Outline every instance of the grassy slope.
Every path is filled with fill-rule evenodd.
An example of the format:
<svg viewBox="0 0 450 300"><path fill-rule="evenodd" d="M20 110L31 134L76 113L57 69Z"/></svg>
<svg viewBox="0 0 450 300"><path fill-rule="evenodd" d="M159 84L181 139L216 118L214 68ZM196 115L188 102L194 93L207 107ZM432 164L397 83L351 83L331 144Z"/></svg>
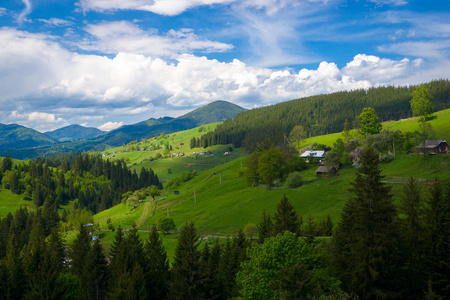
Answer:
<svg viewBox="0 0 450 300"><path fill-rule="evenodd" d="M175 196L172 190L164 190L153 217L149 219L150 213L139 229L146 230L151 225L167 215L167 210L179 228L191 220L195 222L201 234L207 234L226 235L235 233L238 228L244 228L248 223L258 224L264 209L272 215L276 212L276 205L285 193L296 209L305 219L310 213L314 219L319 220L329 214L335 223L339 218L342 208L348 196L347 190L351 187L350 183L354 178L354 168L339 169L339 176L333 178L329 184L327 179L315 179L316 166L301 172L304 179L311 182L295 189L273 190L268 190L262 187L250 187L238 175L241 168L241 161L245 167L246 155L219 165L209 170L199 173L196 177L176 188L181 193ZM401 155L389 162L380 164L387 181L391 181L391 176L408 177L412 175L418 178L434 178L438 176L444 180L450 179L450 156L431 156L425 161L418 155ZM446 110L444 114L440 113L436 119L430 122L436 132L436 138L445 138L450 137L450 110ZM411 131L417 129L418 124L416 119L384 123L383 128L396 129ZM176 158L153 162L152 168L158 171L170 166L175 171L185 162L181 160L193 158ZM305 144L318 143L332 145L336 139L342 137L341 133L306 139ZM176 242L173 235L164 236L164 241L169 253L173 252ZM94 220L99 221L106 215L114 216L114 225L122 222L121 217L112 212L104 212L100 215L96 215ZM402 188L401 184L393 184L394 199L398 200ZM143 215L138 211L134 219L138 220ZM131 217L123 220L124 224L129 224ZM106 227L105 220L99 226ZM153 202L149 205L153 211L154 206ZM195 189L196 202L194 200ZM220 175L222 180L220 185Z"/></svg>

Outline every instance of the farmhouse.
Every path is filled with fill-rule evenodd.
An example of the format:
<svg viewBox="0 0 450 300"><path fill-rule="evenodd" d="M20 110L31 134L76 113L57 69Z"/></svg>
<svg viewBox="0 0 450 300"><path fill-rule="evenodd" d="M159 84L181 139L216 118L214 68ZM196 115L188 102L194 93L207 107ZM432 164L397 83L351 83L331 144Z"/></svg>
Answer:
<svg viewBox="0 0 450 300"><path fill-rule="evenodd" d="M327 177L331 175L331 176L335 176L337 172L337 169L333 166L320 166L316 171L316 177L322 178Z"/></svg>
<svg viewBox="0 0 450 300"><path fill-rule="evenodd" d="M325 155L326 155L326 151L306 151L299 156L304 159L307 163L311 158L317 158L321 160L324 159Z"/></svg>
<svg viewBox="0 0 450 300"><path fill-rule="evenodd" d="M422 143L417 146L416 149L419 149L421 153L433 154L437 154L448 153L450 150L448 145L446 141L444 140L425 140L425 143Z"/></svg>

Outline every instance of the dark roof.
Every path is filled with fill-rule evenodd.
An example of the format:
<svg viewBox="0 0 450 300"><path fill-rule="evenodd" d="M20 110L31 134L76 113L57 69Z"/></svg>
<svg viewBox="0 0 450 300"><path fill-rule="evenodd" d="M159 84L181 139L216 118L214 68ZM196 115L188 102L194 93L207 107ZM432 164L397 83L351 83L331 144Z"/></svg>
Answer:
<svg viewBox="0 0 450 300"><path fill-rule="evenodd" d="M316 173L326 173L330 172L333 168L336 169L334 166L320 166L316 171Z"/></svg>
<svg viewBox="0 0 450 300"><path fill-rule="evenodd" d="M432 149L438 146L442 143L446 143L446 141L444 140L425 140L425 145L424 147L424 143L419 144L416 148L428 148Z"/></svg>

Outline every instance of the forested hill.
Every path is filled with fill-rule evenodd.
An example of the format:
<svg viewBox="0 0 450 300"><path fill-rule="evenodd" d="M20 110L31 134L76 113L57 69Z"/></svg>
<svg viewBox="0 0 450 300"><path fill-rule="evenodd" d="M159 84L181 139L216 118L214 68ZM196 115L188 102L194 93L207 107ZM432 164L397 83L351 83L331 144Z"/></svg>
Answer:
<svg viewBox="0 0 450 300"><path fill-rule="evenodd" d="M86 127L75 124L44 133L47 135L61 142L82 139L90 139L95 138L104 134L105 132L93 127Z"/></svg>
<svg viewBox="0 0 450 300"><path fill-rule="evenodd" d="M253 136L259 133L266 135L270 132L276 132L277 137L282 139L284 134L288 134L295 125L302 125L308 136L314 136L343 131L343 124L347 118L351 125L366 106L374 108L381 121L404 119L412 116L410 101L412 97L412 93L416 86L402 87L387 86L362 90L338 92L332 94L313 96L289 101L266 107L258 108L242 112L234 118L225 122L214 131L202 136L201 145L227 144L231 143L239 148L247 136ZM437 80L426 84L432 96L432 104L435 111L442 110L450 106L450 80Z"/></svg>
<svg viewBox="0 0 450 300"><path fill-rule="evenodd" d="M45 145L50 145L56 143L57 141L51 137L48 136L33 129L29 128L16 124L10 124L6 125L0 123L0 148L12 148L31 147L35 147Z"/></svg>

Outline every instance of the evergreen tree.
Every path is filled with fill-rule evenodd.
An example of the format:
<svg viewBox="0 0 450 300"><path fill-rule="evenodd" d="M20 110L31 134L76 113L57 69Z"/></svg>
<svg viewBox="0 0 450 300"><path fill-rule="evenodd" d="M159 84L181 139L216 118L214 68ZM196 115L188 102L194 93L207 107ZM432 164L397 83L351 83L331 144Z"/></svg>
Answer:
<svg viewBox="0 0 450 300"><path fill-rule="evenodd" d="M149 266L146 278L147 284L147 293L150 299L162 299L166 298L168 289L169 280L170 278L169 265L166 252L163 245L158 233L155 225L153 225L150 234L149 239L146 243L145 247L147 256L148 258Z"/></svg>
<svg viewBox="0 0 450 300"><path fill-rule="evenodd" d="M104 256L102 247L98 239L94 243L91 250L86 258L83 273L80 279L81 285L83 286L82 291L84 299L103 299L106 295L107 279L108 273L107 262L105 256Z"/></svg>
<svg viewBox="0 0 450 300"><path fill-rule="evenodd" d="M426 229L427 233L426 248L426 261L428 268L428 286L427 297L433 292L438 297L445 297L450 290L450 260L448 254L450 250L450 243L448 237L450 230L450 191L447 187L447 194L445 195L440 181L436 179L430 190L430 195L428 199L428 208L426 212Z"/></svg>
<svg viewBox="0 0 450 300"><path fill-rule="evenodd" d="M70 268L71 273L81 278L85 264L85 260L91 250L90 241L91 240L89 236L86 228L84 225L80 225L78 234L72 245L70 246L69 251L69 258L71 261L71 270Z"/></svg>
<svg viewBox="0 0 450 300"><path fill-rule="evenodd" d="M204 267L201 260L201 253L198 249L200 243L194 223L192 222L185 225L181 230L177 246L175 250L175 255L171 271L172 279L169 288L169 299L205 299L204 287L205 279Z"/></svg>
<svg viewBox="0 0 450 300"><path fill-rule="evenodd" d="M273 223L271 219L270 214L266 214L266 213L264 209L261 222L258 225L258 243L261 244L269 237L272 236L273 232Z"/></svg>
<svg viewBox="0 0 450 300"><path fill-rule="evenodd" d="M221 254L221 248L219 243L216 240L210 252L209 246L206 242L202 254L202 260L206 267L205 270L206 277L205 288L205 299L221 299L221 285L219 279L218 273L219 269Z"/></svg>
<svg viewBox="0 0 450 300"><path fill-rule="evenodd" d="M299 218L294 208L285 195L283 197L277 206L277 211L274 216L274 236L285 231L289 231L296 234L299 234L301 225Z"/></svg>
<svg viewBox="0 0 450 300"><path fill-rule="evenodd" d="M405 266L404 285L408 288L403 289L406 293L403 297L410 299L422 299L425 288L424 275L424 244L425 240L424 231L424 209L420 190L415 179L411 176L407 184L404 188L399 207L399 212L402 217L400 220L400 231L403 243Z"/></svg>
<svg viewBox="0 0 450 300"><path fill-rule="evenodd" d="M349 191L352 195L345 205L335 237L334 253L339 275L347 289L356 293L363 299L390 298L394 297L393 289L397 288L395 278L395 273L399 259L395 257L398 245L398 238L396 221L397 215L392 200L391 188L381 182L382 176L378 166L379 162L378 153L370 148L362 150L360 157L362 163L361 167L357 169L355 181L351 183L353 188Z"/></svg>

